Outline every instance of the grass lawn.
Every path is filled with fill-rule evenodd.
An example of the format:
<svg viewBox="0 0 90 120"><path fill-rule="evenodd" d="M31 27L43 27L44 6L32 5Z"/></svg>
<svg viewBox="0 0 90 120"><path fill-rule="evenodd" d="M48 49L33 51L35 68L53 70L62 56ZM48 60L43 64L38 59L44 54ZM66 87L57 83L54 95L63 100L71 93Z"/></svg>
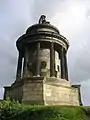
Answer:
<svg viewBox="0 0 90 120"><path fill-rule="evenodd" d="M86 107L70 106L38 106L24 105L17 102L16 104L16 102L12 103L12 102L8 100L6 101L0 102L0 120L90 120L90 107Z"/></svg>

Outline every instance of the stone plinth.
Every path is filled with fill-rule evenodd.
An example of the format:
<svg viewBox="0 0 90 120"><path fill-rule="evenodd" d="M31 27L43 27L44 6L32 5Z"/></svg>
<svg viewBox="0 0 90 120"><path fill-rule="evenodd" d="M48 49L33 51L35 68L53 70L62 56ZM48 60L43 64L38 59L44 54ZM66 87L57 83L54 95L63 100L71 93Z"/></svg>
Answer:
<svg viewBox="0 0 90 120"><path fill-rule="evenodd" d="M45 99L44 104L47 105L74 105L78 106L80 105L79 90L78 86L76 87L71 87L71 84L67 81L63 79L50 78L48 79L44 82L44 101Z"/></svg>
<svg viewBox="0 0 90 120"><path fill-rule="evenodd" d="M18 100L23 103L35 104L44 105L74 105L79 106L81 104L80 97L81 97L79 93L80 93L80 89L78 88L81 86L73 86L72 88L71 84L67 81L63 79L57 78L59 79L52 77L53 78L37 77L30 77L28 78L24 78L21 80L13 84L12 83L11 89L10 87L8 92L7 90L8 95L6 93L6 97L9 95L10 98L13 99Z"/></svg>

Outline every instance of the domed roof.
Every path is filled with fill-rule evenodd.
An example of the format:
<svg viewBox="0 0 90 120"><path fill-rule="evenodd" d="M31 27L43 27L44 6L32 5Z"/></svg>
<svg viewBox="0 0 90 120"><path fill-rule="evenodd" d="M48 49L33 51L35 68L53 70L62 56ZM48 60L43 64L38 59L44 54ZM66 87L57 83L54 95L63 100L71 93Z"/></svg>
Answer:
<svg viewBox="0 0 90 120"><path fill-rule="evenodd" d="M26 34L30 34L40 32L49 32L53 33L60 34L58 29L54 26L50 24L36 24L31 26L27 29Z"/></svg>
<svg viewBox="0 0 90 120"><path fill-rule="evenodd" d="M48 41L48 42L52 41L58 44L60 44L60 45L65 47L65 49L68 49L69 45L69 43L67 39L59 33L59 30L54 26L50 24L51 23L45 20L45 16L43 15L42 15L39 20L39 23L37 24L35 24L31 26L27 29L25 34L24 34L20 37L19 38L16 43L17 49L19 50L24 48L25 44L30 44L31 42L40 41Z"/></svg>
<svg viewBox="0 0 90 120"><path fill-rule="evenodd" d="M45 15L41 15L40 20L39 18L39 23L31 26L27 29L26 34L28 34L40 32L49 32L53 33L60 34L58 29L54 26L49 23L51 22L46 21L45 17L46 19L46 16Z"/></svg>

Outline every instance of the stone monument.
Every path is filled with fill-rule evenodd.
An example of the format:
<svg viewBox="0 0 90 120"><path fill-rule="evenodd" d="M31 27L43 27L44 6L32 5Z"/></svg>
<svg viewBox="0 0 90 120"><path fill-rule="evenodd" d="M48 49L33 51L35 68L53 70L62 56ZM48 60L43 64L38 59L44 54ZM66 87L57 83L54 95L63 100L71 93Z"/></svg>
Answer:
<svg viewBox="0 0 90 120"><path fill-rule="evenodd" d="M71 84L68 79L68 77L67 56L66 56L69 45L68 41L65 37L61 35L58 29L54 26L49 23L51 22L46 21L46 16L42 15L39 20L39 23L31 26L27 29L26 33L21 36L16 42L16 45L19 53L18 60L16 78L15 82L10 86L3 87L5 88L4 98L5 100L8 96L12 100L17 100L22 103L30 104L49 105L78 105L76 106L82 105L80 91L80 85L71 85Z"/></svg>

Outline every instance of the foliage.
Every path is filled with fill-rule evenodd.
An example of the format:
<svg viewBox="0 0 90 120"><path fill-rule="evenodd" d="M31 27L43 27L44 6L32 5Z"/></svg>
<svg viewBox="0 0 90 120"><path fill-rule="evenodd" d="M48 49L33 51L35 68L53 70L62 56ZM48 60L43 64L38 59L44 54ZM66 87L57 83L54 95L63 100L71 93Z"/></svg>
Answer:
<svg viewBox="0 0 90 120"><path fill-rule="evenodd" d="M17 101L16 103L15 101L11 102L8 98L8 100L0 102L0 120L88 120L90 119L89 115L90 111L90 107L87 108L74 106L37 106L39 105L35 106L21 104Z"/></svg>

